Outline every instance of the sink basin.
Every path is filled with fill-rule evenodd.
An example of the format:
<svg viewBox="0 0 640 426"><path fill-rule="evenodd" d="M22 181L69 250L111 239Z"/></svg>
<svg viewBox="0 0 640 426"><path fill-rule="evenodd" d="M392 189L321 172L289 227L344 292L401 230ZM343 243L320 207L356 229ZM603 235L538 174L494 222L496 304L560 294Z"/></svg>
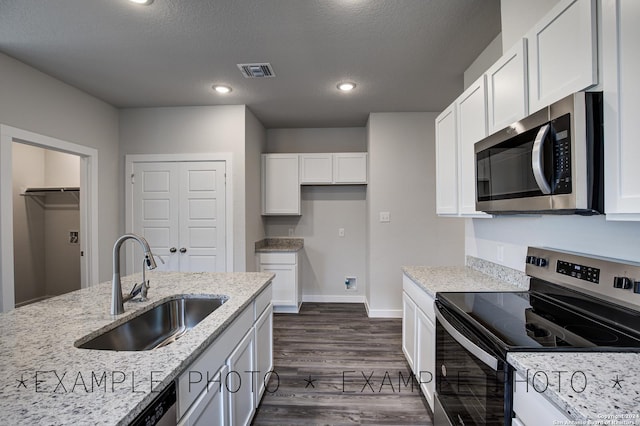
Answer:
<svg viewBox="0 0 640 426"><path fill-rule="evenodd" d="M224 296L180 296L166 301L114 328L101 334L85 343L74 345L79 348L86 349L122 351L143 351L163 347L177 340L223 304L228 298Z"/></svg>

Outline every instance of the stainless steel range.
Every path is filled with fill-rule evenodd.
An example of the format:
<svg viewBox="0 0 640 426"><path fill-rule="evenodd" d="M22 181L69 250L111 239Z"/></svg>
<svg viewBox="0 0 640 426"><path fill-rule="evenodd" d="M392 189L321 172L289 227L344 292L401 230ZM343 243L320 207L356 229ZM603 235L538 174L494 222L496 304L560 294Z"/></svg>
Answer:
<svg viewBox="0 0 640 426"><path fill-rule="evenodd" d="M436 366L438 379L434 413L436 425L511 425L513 368L506 362L508 351L591 351L640 352L640 264L540 248L529 248L526 260L526 272L531 278L530 290L523 292L452 292L438 293L436 297Z"/></svg>

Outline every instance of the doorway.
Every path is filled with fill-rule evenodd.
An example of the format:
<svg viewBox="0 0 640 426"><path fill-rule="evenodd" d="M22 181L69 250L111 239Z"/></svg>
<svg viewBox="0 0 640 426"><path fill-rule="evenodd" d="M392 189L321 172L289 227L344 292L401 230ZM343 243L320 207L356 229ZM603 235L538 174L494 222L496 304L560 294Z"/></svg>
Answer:
<svg viewBox="0 0 640 426"><path fill-rule="evenodd" d="M14 186L13 165L14 154L19 157L24 150L34 152L38 149L48 150L53 158L77 161L78 185L61 199L47 201L46 191L30 191L29 203L56 205L59 210L77 208L76 215L79 219L71 226L64 226L64 243L79 252L79 277L80 287L87 287L98 282L97 207L97 167L98 155L97 150L13 127L0 124L0 237L0 276L1 280L0 307L3 312L13 309L16 304L16 274L20 280L23 271L15 271L19 267L25 267L27 272L37 278L43 275L38 273L32 274L36 264L46 262L46 248L37 254L30 265L15 261L17 256L24 253L15 253L15 244L23 241L28 236L14 232ZM20 303L41 297L37 292L19 293ZM44 231L44 213L31 206L28 211L26 207L22 210L27 214L43 217L42 226ZM40 173L35 167L29 166L28 170L23 170L23 174ZM53 222L61 226L60 218L53 218ZM57 292L71 291L63 286ZM48 293L45 284L43 297ZM25 188L20 188L20 194L25 193Z"/></svg>

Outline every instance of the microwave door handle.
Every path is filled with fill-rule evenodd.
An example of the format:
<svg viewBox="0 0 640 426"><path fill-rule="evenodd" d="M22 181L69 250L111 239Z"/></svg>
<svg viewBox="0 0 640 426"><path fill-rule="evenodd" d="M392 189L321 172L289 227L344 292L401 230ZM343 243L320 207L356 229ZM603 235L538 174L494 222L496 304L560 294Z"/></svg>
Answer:
<svg viewBox="0 0 640 426"><path fill-rule="evenodd" d="M436 307L435 313L438 321L452 338L468 351L476 358L492 369L494 371L498 371L498 359L485 351L479 347L457 330L444 317Z"/></svg>
<svg viewBox="0 0 640 426"><path fill-rule="evenodd" d="M532 169L536 182L542 193L546 195L551 194L551 188L544 174L544 143L550 131L550 124L546 124L538 131L532 150Z"/></svg>

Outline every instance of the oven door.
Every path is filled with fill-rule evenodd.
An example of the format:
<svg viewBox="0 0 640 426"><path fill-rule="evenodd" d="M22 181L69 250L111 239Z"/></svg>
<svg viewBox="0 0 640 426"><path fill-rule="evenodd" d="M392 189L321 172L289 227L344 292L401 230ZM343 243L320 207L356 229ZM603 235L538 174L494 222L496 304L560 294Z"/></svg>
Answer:
<svg viewBox="0 0 640 426"><path fill-rule="evenodd" d="M434 413L434 422L435 426L446 425L511 425L511 382L512 372L505 360L496 357L485 343L476 336L451 313L436 302L436 367L438 378L436 385L436 393Z"/></svg>

